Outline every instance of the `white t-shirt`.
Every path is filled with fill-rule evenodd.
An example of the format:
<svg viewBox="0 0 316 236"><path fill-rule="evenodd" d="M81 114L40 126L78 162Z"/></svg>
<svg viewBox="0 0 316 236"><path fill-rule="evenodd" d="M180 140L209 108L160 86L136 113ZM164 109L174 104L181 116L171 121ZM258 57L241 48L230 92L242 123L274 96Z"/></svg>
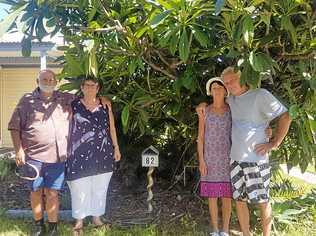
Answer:
<svg viewBox="0 0 316 236"><path fill-rule="evenodd" d="M254 150L256 145L268 142L268 139L266 135L265 130L273 119L279 116L283 113L287 111L287 108L269 92L264 89L257 89L253 90L249 90L240 96L230 96L226 99L230 107L232 116L232 144L230 156L232 160L243 162L268 162L268 155L260 156L256 154Z"/></svg>

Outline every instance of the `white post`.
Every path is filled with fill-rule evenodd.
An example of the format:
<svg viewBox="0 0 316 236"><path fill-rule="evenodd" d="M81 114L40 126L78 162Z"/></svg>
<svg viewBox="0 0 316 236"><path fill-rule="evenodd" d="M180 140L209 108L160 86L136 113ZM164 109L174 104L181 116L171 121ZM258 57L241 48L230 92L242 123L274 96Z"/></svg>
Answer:
<svg viewBox="0 0 316 236"><path fill-rule="evenodd" d="M46 69L46 51L41 51L40 54L40 59L41 65L40 69L42 70Z"/></svg>
<svg viewBox="0 0 316 236"><path fill-rule="evenodd" d="M151 146L147 148L142 152L142 166L145 167L149 167L147 174L147 179L148 183L147 187L148 195L147 199L148 207L148 211L150 214L153 210L152 200L153 198L153 193L152 188L154 183L152 175L154 171L154 168L159 166L159 151L155 148L152 146Z"/></svg>
<svg viewBox="0 0 316 236"><path fill-rule="evenodd" d="M148 195L147 199L148 207L148 211L150 214L153 210L152 202L153 196L152 188L154 183L152 176L153 172L155 167L151 167L153 166L149 167L147 174L148 185L147 186Z"/></svg>

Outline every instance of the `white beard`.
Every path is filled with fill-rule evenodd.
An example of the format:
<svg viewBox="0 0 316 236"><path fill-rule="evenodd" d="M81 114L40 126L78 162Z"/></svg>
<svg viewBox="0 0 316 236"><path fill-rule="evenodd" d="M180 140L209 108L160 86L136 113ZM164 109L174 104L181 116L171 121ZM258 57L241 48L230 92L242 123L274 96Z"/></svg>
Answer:
<svg viewBox="0 0 316 236"><path fill-rule="evenodd" d="M39 87L41 91L47 93L51 93L55 90L55 86L53 86L43 85L39 83Z"/></svg>

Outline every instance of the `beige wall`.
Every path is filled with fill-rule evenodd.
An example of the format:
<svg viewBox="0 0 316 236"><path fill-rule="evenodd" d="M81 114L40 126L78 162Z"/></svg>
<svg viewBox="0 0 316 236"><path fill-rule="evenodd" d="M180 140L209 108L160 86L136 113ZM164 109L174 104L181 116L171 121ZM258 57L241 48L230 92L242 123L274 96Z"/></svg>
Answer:
<svg viewBox="0 0 316 236"><path fill-rule="evenodd" d="M7 129L7 125L13 111L19 100L25 93L33 91L36 86L36 79L39 69L40 68L2 68L0 71L0 146L5 147L11 147L12 145L10 135ZM53 70L57 72L59 69Z"/></svg>

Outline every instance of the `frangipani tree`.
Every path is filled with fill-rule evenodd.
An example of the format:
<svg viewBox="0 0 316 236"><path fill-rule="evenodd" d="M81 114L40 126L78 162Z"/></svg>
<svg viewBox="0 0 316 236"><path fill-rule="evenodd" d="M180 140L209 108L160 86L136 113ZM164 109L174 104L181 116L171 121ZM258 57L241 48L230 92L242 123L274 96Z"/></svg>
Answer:
<svg viewBox="0 0 316 236"><path fill-rule="evenodd" d="M227 65L237 65L242 72L241 79L253 88L264 86L270 90L289 107L290 114L293 120L290 132L283 145L274 155L291 166L299 165L303 170L316 159L316 93L316 29L315 10L311 1L293 0L218 0L214 2L205 0L130 0L104 1L98 0L36 1L8 0L3 2L11 5L10 13L0 24L0 35L9 30L17 30L23 32L25 36L22 42L24 55L30 55L32 38L41 40L44 36L62 32L68 45L62 48L64 56L58 60L65 65L59 78L72 78L65 89L77 86L77 76L91 74L102 79L105 85L103 93L112 96L113 100L119 107L123 132L132 139L147 140L149 136L161 146L171 143L177 144L182 152L194 153L197 126L193 108L205 98L204 86L207 79L219 75Z"/></svg>

